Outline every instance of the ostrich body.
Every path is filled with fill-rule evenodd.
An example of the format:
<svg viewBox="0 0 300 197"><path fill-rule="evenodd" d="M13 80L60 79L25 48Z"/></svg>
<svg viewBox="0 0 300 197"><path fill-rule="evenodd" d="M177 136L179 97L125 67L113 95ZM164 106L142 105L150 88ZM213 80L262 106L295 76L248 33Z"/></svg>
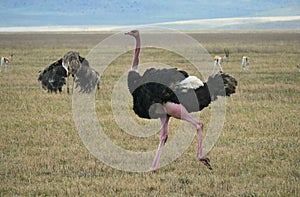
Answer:
<svg viewBox="0 0 300 197"><path fill-rule="evenodd" d="M66 69L62 66L62 59L60 59L53 63L49 66L44 69L45 70L40 71L40 76L39 74L38 80L41 84L43 89L47 90L49 92L54 92L56 93L57 91L62 92L62 88L65 83L66 85L66 78L68 73Z"/></svg>
<svg viewBox="0 0 300 197"><path fill-rule="evenodd" d="M89 66L89 62L85 59L81 62L81 68L77 70L77 71L75 74L75 88L80 87L81 89L80 91L83 93L88 93L92 91L96 86L98 90L100 87L100 76L98 72L94 69Z"/></svg>
<svg viewBox="0 0 300 197"><path fill-rule="evenodd" d="M209 77L207 83L203 83L201 80L194 76L189 76L187 72L175 68L167 69L159 69L149 68L142 76L138 72L138 68L140 48L141 43L138 29L124 34L132 36L136 39L136 47L131 70L128 72L128 85L129 91L133 97L133 110L139 117L143 118L152 119L159 118L162 124L160 136L160 142L153 162L150 171L154 171L157 169L161 153L168 136L168 124L170 117L172 117L190 122L196 129L198 138L198 148L197 159L210 169L212 169L209 159L204 157L202 147L202 132L203 124L193 118L189 113L199 111L208 106L213 100L217 99L217 96L225 95L229 96L230 94L234 93L237 82L234 78L229 75L224 73L220 73L214 76ZM225 82L219 85L218 80L222 79ZM224 94L224 85L225 83L225 92Z"/></svg>
<svg viewBox="0 0 300 197"><path fill-rule="evenodd" d="M100 80L99 74L97 71L90 67L88 61L84 58L80 56L78 52L69 51L71 52L66 53L63 57L50 65L40 72L38 79L44 89L48 90L48 92L58 92L56 91L62 92L63 85L67 84L67 91L69 94L69 76L71 75L73 76L73 80L75 84L75 88L80 87L80 92L87 93L91 92L96 86L99 90Z"/></svg>

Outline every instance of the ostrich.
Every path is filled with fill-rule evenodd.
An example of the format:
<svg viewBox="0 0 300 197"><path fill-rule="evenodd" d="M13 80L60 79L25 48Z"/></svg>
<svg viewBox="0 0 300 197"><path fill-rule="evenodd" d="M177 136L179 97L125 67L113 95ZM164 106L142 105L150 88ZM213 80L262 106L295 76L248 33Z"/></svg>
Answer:
<svg viewBox="0 0 300 197"><path fill-rule="evenodd" d="M216 65L220 66L219 67L220 72L223 72L222 65L223 61L224 61L228 62L229 60L229 49L227 48L224 49L225 54L226 55L222 57L217 55L214 57L214 63L213 72L214 74Z"/></svg>
<svg viewBox="0 0 300 197"><path fill-rule="evenodd" d="M56 93L57 91L62 92L62 86L67 83L65 78L66 78L68 73L66 69L62 66L62 59L60 59L55 62L41 71L38 72L40 73L38 79L38 80L41 84L43 89L48 90L48 92L54 92Z"/></svg>
<svg viewBox="0 0 300 197"><path fill-rule="evenodd" d="M62 86L67 84L67 93L69 93L69 76L72 75L73 77L73 81L75 84L75 88L80 87L80 92L84 93L88 93L92 91L96 85L99 90L100 80L99 74L97 71L90 67L88 61L84 58L80 56L78 52L69 51L71 52L66 53L62 58L53 63L42 71L41 70L39 75L38 80L42 85L42 87L50 92L58 92L56 91L62 92Z"/></svg>
<svg viewBox="0 0 300 197"><path fill-rule="evenodd" d="M249 69L249 63L250 65L249 57L245 56L243 56L242 59L241 70L244 71L248 71Z"/></svg>
<svg viewBox="0 0 300 197"><path fill-rule="evenodd" d="M187 121L193 125L196 129L198 137L198 149L197 156L198 160L204 164L208 169L212 169L209 158L204 157L202 147L202 132L203 124L192 118L189 112L197 112L208 106L212 101L217 99L217 96L221 96L225 94L229 96L234 93L237 85L237 80L228 74L223 73L219 73L213 76L210 76L207 83L203 83L201 80L194 76L189 76L187 72L176 68L164 69L149 68L142 76L138 72L139 56L141 44L140 38L138 30L132 30L124 35L129 35L134 37L136 41L136 48L131 69L128 74L128 87L129 91L133 97L133 110L139 117L149 119L160 119L162 127L161 126L160 141L150 171L156 171L164 144L166 143L168 136L168 124L170 117ZM193 103L191 99L194 96L198 102ZM217 82L222 79L225 84Z"/></svg>
<svg viewBox="0 0 300 197"><path fill-rule="evenodd" d="M97 89L100 89L100 76L98 72L94 69L90 67L88 62L85 58L81 63L81 66L75 74L74 82L75 84L75 88L80 87L82 87L81 88L80 92L84 93L88 93L91 92L97 85Z"/></svg>

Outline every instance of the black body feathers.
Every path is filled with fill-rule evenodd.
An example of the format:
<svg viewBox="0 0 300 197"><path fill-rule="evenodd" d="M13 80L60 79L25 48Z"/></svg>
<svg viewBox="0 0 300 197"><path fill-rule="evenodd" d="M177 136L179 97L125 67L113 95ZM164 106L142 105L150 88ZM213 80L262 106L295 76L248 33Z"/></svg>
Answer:
<svg viewBox="0 0 300 197"><path fill-rule="evenodd" d="M70 75L74 77L75 88L79 87L80 89L79 91L83 93L88 93L92 91L97 86L99 89L100 81L100 77L97 71L90 67L88 61L84 58L80 56L78 52L73 52L69 52L62 58L53 63L40 72L38 80L42 85L43 89L48 90L48 92L58 92L56 91L62 92L62 88L66 83L66 78ZM65 66L63 66L63 61L65 61Z"/></svg>
<svg viewBox="0 0 300 197"><path fill-rule="evenodd" d="M80 87L80 92L85 93L89 93L94 90L94 89L97 85L97 89L99 89L100 83L100 77L98 72L89 66L88 60L84 59L83 60L81 63L81 66L79 70L77 71L76 75L75 84L75 88Z"/></svg>
<svg viewBox="0 0 300 197"><path fill-rule="evenodd" d="M138 116L144 118L151 118L149 112L151 106L157 103L162 104L170 101L178 103L179 102L172 89L176 83L181 81L186 78L183 74L176 69L165 69L159 70L153 68L146 70L143 76L140 76L136 71L130 71L128 75L128 86L129 90L133 97L134 102L133 109ZM153 114L156 118L160 117L160 114Z"/></svg>
<svg viewBox="0 0 300 197"><path fill-rule="evenodd" d="M65 83L66 84L67 71L62 65L62 59L59 60L53 63L40 72L38 79L38 80L41 84L43 88L49 92L54 92L56 93L57 91L62 92L62 87Z"/></svg>
<svg viewBox="0 0 300 197"><path fill-rule="evenodd" d="M220 73L214 76L209 77L207 83L194 89L193 88L185 89L181 88L180 82L190 76L185 71L177 70L176 68L168 69L156 69L153 68L146 70L142 76L134 71L130 71L128 75L128 88L133 97L133 110L139 117L151 119L152 118L157 118L167 115L165 114L156 112L157 107L161 107L167 102L171 102L181 104L190 112L194 112L199 111L206 107L214 100L219 96L228 96L235 92L235 88L237 85L237 81L231 76L224 73Z"/></svg>

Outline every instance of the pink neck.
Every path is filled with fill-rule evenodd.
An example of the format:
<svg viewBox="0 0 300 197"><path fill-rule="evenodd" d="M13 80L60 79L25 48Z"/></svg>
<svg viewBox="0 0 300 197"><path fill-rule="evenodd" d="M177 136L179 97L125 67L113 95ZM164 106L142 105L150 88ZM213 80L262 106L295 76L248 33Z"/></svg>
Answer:
<svg viewBox="0 0 300 197"><path fill-rule="evenodd" d="M138 69L139 59L140 47L141 45L140 38L138 35L136 38L136 47L133 61L132 66L132 70L136 70Z"/></svg>

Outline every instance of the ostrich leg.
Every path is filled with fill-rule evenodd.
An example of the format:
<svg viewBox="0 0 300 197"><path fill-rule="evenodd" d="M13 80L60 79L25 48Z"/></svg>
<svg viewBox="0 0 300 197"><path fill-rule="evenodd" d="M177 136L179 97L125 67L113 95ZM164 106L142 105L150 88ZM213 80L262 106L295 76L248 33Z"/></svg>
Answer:
<svg viewBox="0 0 300 197"><path fill-rule="evenodd" d="M70 93L69 84L69 75L67 78L67 93L69 94Z"/></svg>
<svg viewBox="0 0 300 197"><path fill-rule="evenodd" d="M155 157L151 168L150 171L155 171L157 169L159 161L162 151L164 145L168 137L168 127L169 117L165 117L167 118L162 118L160 119L161 121L162 126L161 130L160 141Z"/></svg>
<svg viewBox="0 0 300 197"><path fill-rule="evenodd" d="M198 150L197 154L198 160L211 170L210 160L208 158L204 158L202 146L202 132L203 124L199 122L192 118L192 117L188 112L184 106L180 104L170 103L172 102L167 102L166 104L166 108L167 114L168 114L175 118L179 119L184 120L191 123L195 127L197 131L198 141Z"/></svg>

